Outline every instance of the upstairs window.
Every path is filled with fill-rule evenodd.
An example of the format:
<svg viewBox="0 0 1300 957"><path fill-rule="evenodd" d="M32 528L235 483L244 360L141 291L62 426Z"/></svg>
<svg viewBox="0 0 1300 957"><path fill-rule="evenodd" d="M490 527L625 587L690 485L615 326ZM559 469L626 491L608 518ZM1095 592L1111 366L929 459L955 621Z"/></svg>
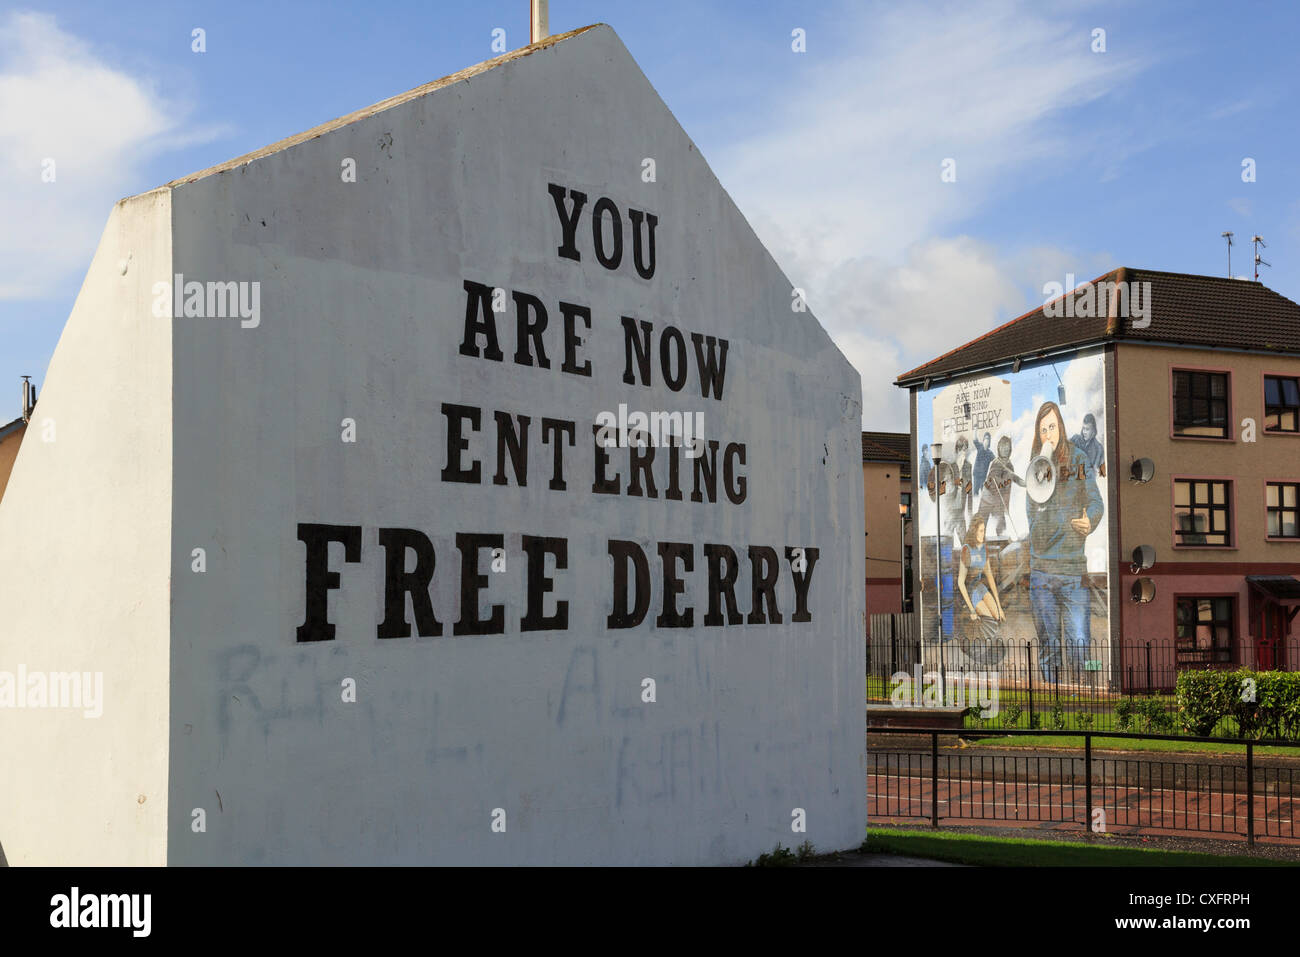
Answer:
<svg viewBox="0 0 1300 957"><path fill-rule="evenodd" d="M1229 438L1228 395L1228 374L1187 370L1173 370L1174 434L1178 436L1218 438Z"/></svg>
<svg viewBox="0 0 1300 957"><path fill-rule="evenodd" d="M1294 377L1265 376L1265 411L1264 428L1266 432L1300 433L1300 380Z"/></svg>
<svg viewBox="0 0 1300 957"><path fill-rule="evenodd" d="M1300 507L1297 502L1300 498L1300 485L1292 483L1267 483L1266 491L1267 533L1269 537L1284 538L1300 538Z"/></svg>
<svg viewBox="0 0 1300 957"><path fill-rule="evenodd" d="M1180 478L1174 482L1174 526L1177 545L1183 546L1210 547L1231 547L1231 482Z"/></svg>

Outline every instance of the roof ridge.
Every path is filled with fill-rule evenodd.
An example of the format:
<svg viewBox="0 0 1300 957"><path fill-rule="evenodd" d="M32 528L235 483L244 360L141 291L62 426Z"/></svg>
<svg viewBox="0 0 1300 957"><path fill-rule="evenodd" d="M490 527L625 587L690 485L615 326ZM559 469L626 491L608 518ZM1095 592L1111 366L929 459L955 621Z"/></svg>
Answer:
<svg viewBox="0 0 1300 957"><path fill-rule="evenodd" d="M927 366L934 364L981 341L990 337L1012 325L1023 320L1028 319L1041 312L1054 302L1061 301L1075 290L1071 289L1016 318L1008 321L967 342L931 359L912 369L897 376L895 381L900 382ZM1126 267L1116 267L1085 283L1078 284L1083 285L1096 283Z"/></svg>
<svg viewBox="0 0 1300 957"><path fill-rule="evenodd" d="M1056 298L897 376L895 384L906 389L932 377L951 379L982 369L990 370L1019 358L1029 361L1062 350L1076 350L1130 339L1136 342L1163 341L1191 348L1245 348L1300 355L1300 303L1263 284L1224 277L1170 272L1133 267L1117 267L1091 280L1082 282ZM1122 281L1125 285L1139 283L1149 289L1159 305L1146 304L1141 325L1118 324L1101 304L1064 315L1051 307L1065 299L1066 305L1082 291L1112 286ZM1269 341L1259 344L1260 329Z"/></svg>
<svg viewBox="0 0 1300 957"><path fill-rule="evenodd" d="M1227 277L1202 274L1198 274L1152 269L1141 267L1125 267L1131 272L1135 272L1181 278L1185 278L1238 284L1244 282L1252 283L1276 295L1280 295L1262 282L1251 279L1242 279L1235 277Z"/></svg>

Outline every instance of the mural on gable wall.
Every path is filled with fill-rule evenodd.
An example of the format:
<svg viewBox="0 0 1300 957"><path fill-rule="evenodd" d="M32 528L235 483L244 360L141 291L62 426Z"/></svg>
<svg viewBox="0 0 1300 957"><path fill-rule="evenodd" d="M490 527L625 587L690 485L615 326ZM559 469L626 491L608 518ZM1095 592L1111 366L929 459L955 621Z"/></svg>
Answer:
<svg viewBox="0 0 1300 957"><path fill-rule="evenodd" d="M943 646L947 668L984 668L1006 663L1022 675L1025 642L1033 643L1034 680L1050 683L1093 683L1104 666L1109 632L1109 562L1104 358L1100 353L950 383L916 393L917 444L918 604L925 643Z"/></svg>

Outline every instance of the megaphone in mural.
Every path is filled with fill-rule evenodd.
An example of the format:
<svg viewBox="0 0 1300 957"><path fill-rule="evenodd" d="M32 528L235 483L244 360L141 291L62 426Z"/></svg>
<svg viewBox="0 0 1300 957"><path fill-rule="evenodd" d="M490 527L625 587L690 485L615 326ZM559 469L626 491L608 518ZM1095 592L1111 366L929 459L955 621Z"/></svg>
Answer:
<svg viewBox="0 0 1300 957"><path fill-rule="evenodd" d="M1037 504L1043 504L1051 498L1055 490L1058 479L1056 463L1052 459L1054 448L1051 442L1043 446L1042 452L1031 460L1028 467L1025 484L1028 497Z"/></svg>

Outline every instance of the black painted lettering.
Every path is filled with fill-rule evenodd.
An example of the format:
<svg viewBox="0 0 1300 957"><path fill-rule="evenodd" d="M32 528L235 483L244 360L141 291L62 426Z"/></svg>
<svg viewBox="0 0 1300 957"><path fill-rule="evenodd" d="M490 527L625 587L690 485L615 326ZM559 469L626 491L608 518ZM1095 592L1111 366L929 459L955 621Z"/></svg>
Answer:
<svg viewBox="0 0 1300 957"><path fill-rule="evenodd" d="M649 566L645 553L635 542L620 540L608 540L608 551L613 563L613 602L611 614L607 617L607 627L620 629L634 627L643 621L648 610L650 601ZM635 604L629 611L628 604L628 563L635 567L635 579L633 583L635 594Z"/></svg>
<svg viewBox="0 0 1300 957"><path fill-rule="evenodd" d="M660 336L660 368L665 382L672 391L676 392L682 390L687 377L688 355L683 335L675 326L667 325ZM674 375L673 345L675 343L676 357L675 366L676 374Z"/></svg>
<svg viewBox="0 0 1300 957"><path fill-rule="evenodd" d="M563 372L581 376L591 377L592 369L590 361L584 361L580 367L577 363L577 349L583 345L584 339L577 334L575 320L581 319L586 330L591 328L591 313L588 307L562 301L559 303L564 323L564 358L561 368Z"/></svg>
<svg viewBox="0 0 1300 957"><path fill-rule="evenodd" d="M434 545L427 536L418 530L399 528L379 528L378 533L379 544L385 549L384 619L378 627L377 634L378 639L405 638L411 636L411 626L406 616L406 595L410 595L415 621L416 634L421 637L442 636L442 626L435 616L429 590L436 564ZM406 556L408 551L415 553L415 566L410 572L406 571Z"/></svg>
<svg viewBox="0 0 1300 957"><path fill-rule="evenodd" d="M656 215L629 208L628 212L632 225L634 249L634 262L638 275L647 281L653 277L656 267L655 229L658 220ZM641 226L644 219L648 224L648 240L643 243ZM648 249L648 263L642 253Z"/></svg>
<svg viewBox="0 0 1300 957"><path fill-rule="evenodd" d="M771 624L781 624L783 620L778 608L776 598L776 584L779 572L778 556L775 550L768 546L756 546L751 545L748 550L751 567L751 611L746 619L748 624L769 624L769 614ZM767 614L764 613L764 603L766 603Z"/></svg>
<svg viewBox="0 0 1300 957"><path fill-rule="evenodd" d="M701 493L701 477L703 479L709 503L716 503L716 480L717 476L716 461L719 444L717 440L708 440L704 450L697 446L697 452L693 460L693 490L691 496L691 502L704 502L704 497Z"/></svg>
<svg viewBox="0 0 1300 957"><path fill-rule="evenodd" d="M548 190L554 202L562 233L562 243L557 249L558 256L580 262L581 257L576 244L576 232L581 211L587 200L587 194L572 189L568 190L568 195L572 202L572 208L567 212L565 208L565 188L556 184L548 184Z"/></svg>
<svg viewBox="0 0 1300 957"><path fill-rule="evenodd" d="M702 396L708 398L711 390L717 400L721 400L725 375L727 353L729 344L728 340L692 333L691 337L696 358ZM707 344L707 355L705 350Z"/></svg>
<svg viewBox="0 0 1300 957"><path fill-rule="evenodd" d="M460 405L443 402L440 410L447 420L447 462L441 473L442 481L475 484L481 482L481 467L478 461L474 460L469 468L461 467L461 454L468 449L469 439L463 435L463 422L470 421L473 432L478 432L481 424L481 411L478 407Z"/></svg>
<svg viewBox="0 0 1300 957"><path fill-rule="evenodd" d="M463 339L459 349L461 356L480 357L478 336L483 335L485 339L483 357L495 361L503 361L503 354L498 344L495 317L491 307L492 287L469 280L463 280L463 287L467 294Z"/></svg>
<svg viewBox="0 0 1300 957"><path fill-rule="evenodd" d="M355 563L360 561L362 535L361 526L352 526L299 523L297 538L305 544L305 621L297 628L296 642L308 642L334 640L337 627L328 621L328 592L341 586L341 575L329 568L328 546L332 541L344 546L344 562Z"/></svg>
<svg viewBox="0 0 1300 957"><path fill-rule="evenodd" d="M625 369L623 377L624 384L637 384L637 378L633 373L634 352L636 365L640 378L640 385L652 386L652 372L651 347L652 323L643 319L639 322L641 337L636 336L638 320L627 316L621 316L621 323L624 331L625 347Z"/></svg>
<svg viewBox="0 0 1300 957"><path fill-rule="evenodd" d="M647 490L645 496L652 499L657 498L657 491L651 469L655 456L655 446L645 439L643 434L641 445L629 445L630 472L627 492L629 496L643 496L641 476L644 475Z"/></svg>
<svg viewBox="0 0 1300 957"><path fill-rule="evenodd" d="M553 474L548 486L552 490L567 490L567 485L564 479L563 456L564 444L564 436L567 436L569 446L574 446L576 439L576 426L573 421L552 419L543 417L541 421L542 440L545 445L551 442L550 436L554 435L556 440L553 446Z"/></svg>
<svg viewBox="0 0 1300 957"><path fill-rule="evenodd" d="M549 369L551 364L545 353L542 335L548 324L548 317L544 305L538 297L515 290L512 294L516 313L517 347L514 359L515 363L527 366L533 366L533 351L535 350L540 368ZM533 344L530 349L529 342L530 338Z"/></svg>
<svg viewBox="0 0 1300 957"><path fill-rule="evenodd" d="M595 476L592 488L592 493L609 494L618 494L621 488L621 477L617 474L611 479L605 474L609 464L609 454L602 441L600 433L603 427L599 425L593 425L594 445L594 468Z"/></svg>
<svg viewBox="0 0 1300 957"><path fill-rule="evenodd" d="M683 613L677 608L678 597L683 593L685 584L677 570L677 562L681 562L685 572L690 573L693 569L693 547L690 543L668 542L659 542L657 547L662 566L662 610L656 621L656 626L661 628L684 627L693 627L693 608L687 608Z"/></svg>
<svg viewBox="0 0 1300 957"><path fill-rule="evenodd" d="M681 501L683 497L680 487L680 467L681 447L677 444L669 444L668 449L668 485L665 491L665 500Z"/></svg>
<svg viewBox="0 0 1300 957"><path fill-rule="evenodd" d="M744 443L729 443L725 451L723 467L724 473L724 490L729 501L733 504L739 505L745 501L747 490L747 479L742 475L736 475L736 470L732 462L737 459L740 466L745 465L746 455L746 449Z"/></svg>
<svg viewBox="0 0 1300 957"><path fill-rule="evenodd" d="M623 249L623 240L621 216L615 203L607 197L602 197L594 204L592 212L592 226L594 250L597 260L606 268L612 270L620 265ZM612 252L607 254L604 233L604 216L607 212L611 220L612 230Z"/></svg>
<svg viewBox="0 0 1300 957"><path fill-rule="evenodd" d="M803 556L806 563L806 570L801 574L793 571L794 551L792 547L787 547L785 551L787 559L791 561L792 573L794 580L796 603L796 608L792 616L792 622L811 622L812 618L808 608L808 597L810 589L811 578L819 555L819 549L814 547L803 547Z"/></svg>
<svg viewBox="0 0 1300 957"><path fill-rule="evenodd" d="M735 593L735 584L739 570L738 559L734 550L727 545L705 544L704 548L708 569L708 609L703 621L704 626L742 625L744 620L739 611ZM724 598L726 603L726 618L725 623L721 608ZM725 573L722 566L725 561Z"/></svg>
<svg viewBox="0 0 1300 957"><path fill-rule="evenodd" d="M508 452L516 483L520 487L526 487L529 416L520 414L513 418L509 412L494 411L497 439L497 471L492 483L505 486L508 482L505 471L505 459ZM518 421L518 428L515 427L515 417Z"/></svg>
<svg viewBox="0 0 1300 957"><path fill-rule="evenodd" d="M527 607L525 616L521 620L521 631L564 630L568 628L568 602L556 601L556 613L552 616L544 616L544 595L554 590L554 580L545 576L545 554L554 555L554 566L557 571L567 569L567 540L562 538L522 535L522 546L527 558Z"/></svg>
<svg viewBox="0 0 1300 957"><path fill-rule="evenodd" d="M460 617L453 626L453 635L483 635L504 633L504 604L491 605L490 617L484 619L478 618L478 603L479 593L488 586L488 575L479 572L479 552L485 549L504 548L504 538L503 534L456 533L456 545L461 557Z"/></svg>

